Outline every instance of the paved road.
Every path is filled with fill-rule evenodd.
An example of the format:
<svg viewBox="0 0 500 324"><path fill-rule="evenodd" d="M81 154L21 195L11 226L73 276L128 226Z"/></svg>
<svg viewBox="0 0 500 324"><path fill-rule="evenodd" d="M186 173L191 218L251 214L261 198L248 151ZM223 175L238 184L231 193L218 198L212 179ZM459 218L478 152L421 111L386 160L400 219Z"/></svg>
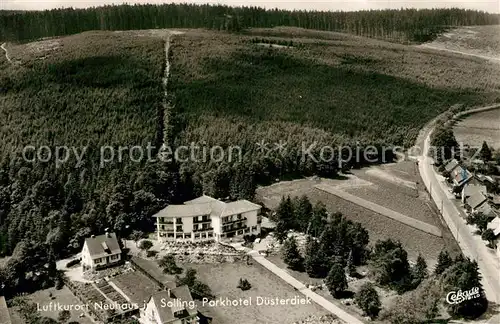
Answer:
<svg viewBox="0 0 500 324"><path fill-rule="evenodd" d="M453 196L448 190L443 178L435 172L433 165L434 161L428 155L430 144L430 137L434 128L431 127L424 136L423 153L419 158L419 171L423 181L432 198L440 210L446 223L459 245L465 255L473 259L477 260L480 271L483 277L482 281L487 298L491 301L499 303L500 299L500 260L491 249L487 248L485 242L477 235L473 234L474 228L466 224L464 218L465 214L456 201ZM471 110L467 112L477 112L499 108L500 105ZM458 116L466 114L465 111Z"/></svg>
<svg viewBox="0 0 500 324"><path fill-rule="evenodd" d="M407 216L395 211L374 203L350 194L344 191L336 189L332 186L328 185L316 185L315 188L321 190L339 197L343 199L358 205L362 207L397 221L409 226L430 234L435 236L442 237L442 232L438 227Z"/></svg>
<svg viewBox="0 0 500 324"><path fill-rule="evenodd" d="M316 303L348 324L363 324L364 322L343 310L343 309L332 303L323 297L317 294L307 287L284 270L268 260L256 251L240 246L242 245L237 243L231 245L238 250L244 250L257 262L289 284Z"/></svg>

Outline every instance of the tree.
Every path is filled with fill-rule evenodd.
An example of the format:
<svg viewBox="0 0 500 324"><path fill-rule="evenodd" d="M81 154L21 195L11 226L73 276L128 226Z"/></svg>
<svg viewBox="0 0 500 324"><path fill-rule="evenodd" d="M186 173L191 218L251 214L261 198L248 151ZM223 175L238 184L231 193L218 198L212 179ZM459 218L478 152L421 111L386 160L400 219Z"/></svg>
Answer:
<svg viewBox="0 0 500 324"><path fill-rule="evenodd" d="M454 135L452 128L448 126L440 126L435 129L431 137L431 144L435 150L436 157L436 161L439 165L444 161L452 158L458 145L458 143Z"/></svg>
<svg viewBox="0 0 500 324"><path fill-rule="evenodd" d="M285 242L283 246L283 260L291 269L296 270L302 270L303 268L304 258L300 254L296 241L294 237L289 237Z"/></svg>
<svg viewBox="0 0 500 324"><path fill-rule="evenodd" d="M489 219L487 215L481 212L474 212L470 214L469 214L466 219L467 224L471 224L476 225L480 233L482 233L487 229L487 225L489 221Z"/></svg>
<svg viewBox="0 0 500 324"><path fill-rule="evenodd" d="M494 243L494 241L496 238L496 236L493 230L491 229L487 229L482 233L481 238L484 240L489 242L489 245L493 247Z"/></svg>
<svg viewBox="0 0 500 324"><path fill-rule="evenodd" d="M299 198L294 199L293 203L294 205L294 215L295 221L297 225L297 230L300 230L302 232L306 232L311 218L313 209L312 205L306 195L304 195Z"/></svg>
<svg viewBox="0 0 500 324"><path fill-rule="evenodd" d="M453 260L452 259L446 250L442 250L438 256L438 261L434 270L434 274L438 275L442 274L445 270L453 264Z"/></svg>
<svg viewBox="0 0 500 324"><path fill-rule="evenodd" d="M392 286L396 289L407 287L410 276L410 269L407 257L407 253L403 248L399 241L393 241L391 238L383 241L381 240L377 241L374 247L370 264L376 280L379 284Z"/></svg>
<svg viewBox="0 0 500 324"><path fill-rule="evenodd" d="M188 268L184 277L177 277L177 286L187 285L189 289L194 298L200 300L204 298L210 299L214 298L214 297L209 286L199 281L196 275L196 269Z"/></svg>
<svg viewBox="0 0 500 324"><path fill-rule="evenodd" d="M138 242L145 236L143 232L138 230L134 230L130 235L130 239L134 241L136 244L136 246L138 246Z"/></svg>
<svg viewBox="0 0 500 324"><path fill-rule="evenodd" d="M473 261L468 258L455 259L455 262L441 275L441 280L445 292L456 292L460 290L464 292L474 289L478 289L478 296L474 296L474 298L465 300L455 304L448 304L448 312L454 316L460 316L469 319L475 319L484 313L488 307L488 303L483 290L481 282L481 277L478 266L476 261Z"/></svg>
<svg viewBox="0 0 500 324"><path fill-rule="evenodd" d="M416 288L428 275L427 265L425 260L420 253L417 258L416 263L414 267L412 267L412 288Z"/></svg>
<svg viewBox="0 0 500 324"><path fill-rule="evenodd" d="M378 294L373 285L369 281L361 286L360 290L355 294L354 302L362 309L366 316L368 316L372 319L375 319L378 315L380 311L381 307L381 303Z"/></svg>
<svg viewBox="0 0 500 324"><path fill-rule="evenodd" d="M442 304L442 299L443 293L439 281L432 279L426 279L415 290L396 297L396 298L387 309L380 314L380 320L394 324L416 324L434 322L432 321L440 312L440 308Z"/></svg>
<svg viewBox="0 0 500 324"><path fill-rule="evenodd" d="M335 262L329 272L325 280L326 286L334 298L339 298L344 291L348 288L347 278L342 264Z"/></svg>
<svg viewBox="0 0 500 324"><path fill-rule="evenodd" d="M492 152L488 145L487 145L486 141L483 141L482 146L480 151L480 155L481 159L485 162L490 161L492 158Z"/></svg>
<svg viewBox="0 0 500 324"><path fill-rule="evenodd" d="M319 202L314 205L311 218L308 225L307 234L317 237L322 233L327 222L328 214L325 205L321 202Z"/></svg>
<svg viewBox="0 0 500 324"><path fill-rule="evenodd" d="M352 250L349 254L347 262L347 269L349 276L353 277L357 275L356 266L354 263L354 260Z"/></svg>
<svg viewBox="0 0 500 324"><path fill-rule="evenodd" d="M174 275L182 273L182 268L177 266L175 259L173 255L168 254L164 256L158 261L158 265L162 268L164 273L172 275Z"/></svg>
<svg viewBox="0 0 500 324"><path fill-rule="evenodd" d="M275 234L277 239L281 244L285 240L287 236L288 230L294 228L295 224L293 217L294 215L293 209L293 205L290 197L289 196L286 198L282 198L282 199L276 211L275 217L276 221Z"/></svg>
<svg viewBox="0 0 500 324"><path fill-rule="evenodd" d="M71 317L71 315L69 311L67 310L62 310L58 315L58 321L64 323L68 321Z"/></svg>
<svg viewBox="0 0 500 324"><path fill-rule="evenodd" d="M308 275L312 278L325 278L328 272L328 267L329 261L327 257L320 248L319 244L315 238L308 236L306 244L306 249L304 263L304 267Z"/></svg>
<svg viewBox="0 0 500 324"><path fill-rule="evenodd" d="M240 277L239 282L237 288L239 288L243 291L251 289L251 285L247 279L241 278Z"/></svg>
<svg viewBox="0 0 500 324"><path fill-rule="evenodd" d="M149 250L153 245L153 243L151 241L147 240L142 240L139 245L139 248L145 251Z"/></svg>

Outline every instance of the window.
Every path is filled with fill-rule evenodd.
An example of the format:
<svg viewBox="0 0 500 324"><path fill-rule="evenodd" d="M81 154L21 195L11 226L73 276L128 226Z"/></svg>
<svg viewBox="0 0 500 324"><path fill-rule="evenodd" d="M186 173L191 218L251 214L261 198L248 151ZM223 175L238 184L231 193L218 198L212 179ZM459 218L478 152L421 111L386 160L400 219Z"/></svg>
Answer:
<svg viewBox="0 0 500 324"><path fill-rule="evenodd" d="M119 259L119 256L117 255L112 255L111 258L111 260L115 260Z"/></svg>
<svg viewBox="0 0 500 324"><path fill-rule="evenodd" d="M182 239L183 238L183 234L181 233L177 233L176 236L177 239Z"/></svg>
<svg viewBox="0 0 500 324"><path fill-rule="evenodd" d="M94 260L94 263L101 263L102 259L103 258L98 258Z"/></svg>
<svg viewBox="0 0 500 324"><path fill-rule="evenodd" d="M174 234L172 233L168 233L167 236L169 238L174 238Z"/></svg>
<svg viewBox="0 0 500 324"><path fill-rule="evenodd" d="M209 221L209 219L207 215L206 215L202 217L202 220L205 221Z"/></svg>
<svg viewBox="0 0 500 324"><path fill-rule="evenodd" d="M177 225L176 228L177 233L178 232L182 232L183 230L183 229L182 225Z"/></svg>
<svg viewBox="0 0 500 324"><path fill-rule="evenodd" d="M176 223L178 224L182 224L182 218L176 218Z"/></svg>
<svg viewBox="0 0 500 324"><path fill-rule="evenodd" d="M202 224L202 229L204 230L208 229L208 224Z"/></svg>
<svg viewBox="0 0 500 324"><path fill-rule="evenodd" d="M194 231L197 231L199 229L198 224L194 224L193 227Z"/></svg>
<svg viewBox="0 0 500 324"><path fill-rule="evenodd" d="M213 237L213 233L211 232L209 232L208 235L209 238Z"/></svg>
<svg viewBox="0 0 500 324"><path fill-rule="evenodd" d="M241 220L242 219L242 215L240 214L238 214L237 217L238 220Z"/></svg>
<svg viewBox="0 0 500 324"><path fill-rule="evenodd" d="M195 234L195 239L199 239L200 238L200 234L198 233Z"/></svg>

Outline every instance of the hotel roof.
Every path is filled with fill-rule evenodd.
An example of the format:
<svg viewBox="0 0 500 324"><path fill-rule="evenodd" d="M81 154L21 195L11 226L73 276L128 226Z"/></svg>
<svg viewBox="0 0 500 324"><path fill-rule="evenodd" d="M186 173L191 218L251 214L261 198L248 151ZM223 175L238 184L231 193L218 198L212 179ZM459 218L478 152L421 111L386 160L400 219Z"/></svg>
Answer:
<svg viewBox="0 0 500 324"><path fill-rule="evenodd" d="M247 200L240 200L233 202L226 203L208 196L201 196L201 197L188 201L183 205L170 205L153 216L156 217L165 217L169 218L184 217L192 217L208 215L222 217L239 214L247 212L261 209L261 206L253 203Z"/></svg>

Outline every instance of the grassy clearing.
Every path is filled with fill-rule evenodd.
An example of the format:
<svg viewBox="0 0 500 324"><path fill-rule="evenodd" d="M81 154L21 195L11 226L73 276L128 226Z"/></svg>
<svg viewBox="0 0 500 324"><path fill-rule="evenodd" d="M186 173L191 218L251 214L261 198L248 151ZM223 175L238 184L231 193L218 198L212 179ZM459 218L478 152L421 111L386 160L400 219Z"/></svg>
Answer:
<svg viewBox="0 0 500 324"><path fill-rule="evenodd" d="M499 50L500 52L500 26L496 25L489 25L487 26L477 26L461 27L453 29L439 36L433 41L426 44L437 48L453 50L471 54L500 59Z"/></svg>
<svg viewBox="0 0 500 324"><path fill-rule="evenodd" d="M365 170L358 170L346 180L336 180L320 179L323 183L338 187L351 193L402 213L406 215L442 228L443 237L439 238L412 228L337 197L313 188L318 182L311 179L277 183L273 185L259 188L257 192L257 198L268 208L276 208L280 201L282 196L300 196L305 194L314 203L320 201L325 204L329 212L342 212L346 218L360 223L369 231L370 239L370 244L374 244L377 240L390 238L401 241L410 259L415 260L420 252L431 268L437 260L437 256L444 247L453 252L460 250L447 229L441 225L437 211L432 206L427 204L428 198L420 193L424 190L421 184L418 185L419 194L409 188L394 185L378 178L370 177L365 175ZM413 162L405 162L383 167L387 171L405 175L408 181L418 181L418 177L415 173Z"/></svg>
<svg viewBox="0 0 500 324"><path fill-rule="evenodd" d="M348 284L348 288L346 292L346 296L342 303L342 299L334 299L326 288L316 290L315 292L323 297L333 303L354 315L363 316L363 312L354 304L352 299L354 294L358 291L363 284L367 282L373 282L366 276L362 278L350 278ZM266 257L272 262L281 268L285 270L296 279L305 284L318 285L323 285L323 279L310 278L305 272L301 272L289 269L283 260L282 253ZM390 305L397 293L393 291L380 287L376 287L378 293L383 307L384 308ZM368 270L366 266L362 266L357 269L359 273L366 273ZM375 320L374 323L383 323L383 322Z"/></svg>
<svg viewBox="0 0 500 324"><path fill-rule="evenodd" d="M486 141L489 146L495 149L500 149L500 109L493 110L475 114L466 117L454 125L453 131L458 142L470 145L470 146L480 148L483 142Z"/></svg>
<svg viewBox="0 0 500 324"><path fill-rule="evenodd" d="M44 305L48 305L52 302L53 304L68 305L84 305L73 295L69 289L65 286L60 290L56 290L55 288L51 288L39 291L30 295L27 295L26 298L28 302L40 305L40 309ZM78 311L74 310L70 310L71 316L70 320L67 322L75 321L81 324L93 324L92 320L86 317L79 317L84 312ZM60 311L54 310L41 310L40 315L45 317L49 317L57 320ZM52 293L52 298L50 297Z"/></svg>
<svg viewBox="0 0 500 324"><path fill-rule="evenodd" d="M183 266L195 268L197 270L200 280L209 285L216 297L235 299L252 297L253 305L249 306L227 307L216 307L208 308L217 320L217 323L230 324L234 323L234 319L240 319L246 324L268 323L279 324L289 324L303 319L310 315L315 315L328 314L325 310L313 303L310 305L303 305L257 306L255 303L257 297L284 298L291 298L295 296L304 297L301 293L295 290L289 285L270 272L254 262L253 266L245 263L201 264L188 264ZM248 280L252 286L251 290L243 291L236 287L240 278L244 278Z"/></svg>

